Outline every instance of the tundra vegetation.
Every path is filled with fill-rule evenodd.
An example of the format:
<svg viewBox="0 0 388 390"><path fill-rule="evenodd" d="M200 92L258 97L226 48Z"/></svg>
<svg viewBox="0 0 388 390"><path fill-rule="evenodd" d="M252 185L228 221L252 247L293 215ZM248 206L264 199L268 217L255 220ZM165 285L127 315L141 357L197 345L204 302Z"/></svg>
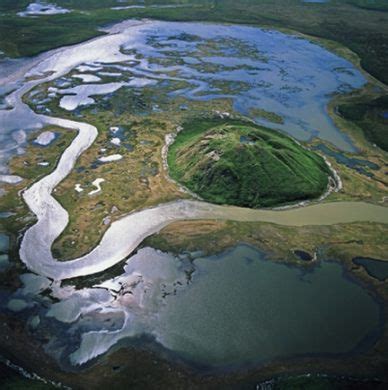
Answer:
<svg viewBox="0 0 388 390"><path fill-rule="evenodd" d="M275 131L241 121L204 121L196 120L191 123L186 123L171 147L168 160L171 176L204 199L213 203L228 204L253 208L282 205L287 203L317 198L326 191L331 173L323 158L315 153L304 148L289 137Z"/></svg>

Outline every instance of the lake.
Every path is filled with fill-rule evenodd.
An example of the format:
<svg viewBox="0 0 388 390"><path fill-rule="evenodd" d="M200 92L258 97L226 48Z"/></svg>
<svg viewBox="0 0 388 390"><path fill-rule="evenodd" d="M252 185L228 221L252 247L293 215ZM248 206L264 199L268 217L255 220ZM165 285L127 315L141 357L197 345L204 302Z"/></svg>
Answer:
<svg viewBox="0 0 388 390"><path fill-rule="evenodd" d="M160 316L158 339L163 345L182 357L197 364L221 367L265 362L273 359L309 354L345 354L355 350L362 342L375 340L380 320L379 306L368 292L345 276L342 266L335 262L322 262L314 268L305 269L267 260L264 253L246 245L240 245L217 256L196 259L194 263L196 269L191 286L170 297Z"/></svg>

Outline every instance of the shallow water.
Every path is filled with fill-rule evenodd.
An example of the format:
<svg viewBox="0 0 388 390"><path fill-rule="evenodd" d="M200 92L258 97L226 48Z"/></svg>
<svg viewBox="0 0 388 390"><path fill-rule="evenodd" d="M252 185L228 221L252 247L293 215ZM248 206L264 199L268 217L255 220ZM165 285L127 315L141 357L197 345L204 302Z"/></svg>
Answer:
<svg viewBox="0 0 388 390"><path fill-rule="evenodd" d="M9 238L6 234L0 233L0 253L6 253L8 251L9 247Z"/></svg>
<svg viewBox="0 0 388 390"><path fill-rule="evenodd" d="M67 364L82 364L105 353L122 340L133 341L144 335L150 336L175 356L201 366L224 368L259 363L273 359L306 354L344 354L358 350L366 350L378 339L380 326L380 308L368 291L346 277L343 268L337 263L323 261L313 268L293 267L267 260L265 253L245 245L240 245L216 256L202 257L201 253L185 253L178 257L149 248L142 249L127 261L121 275L96 283L93 287L77 290L71 285L61 287L58 283L52 283L46 278L30 274L21 275L21 280L24 286L10 297L12 311L15 302L23 301L23 307L16 307L29 321L39 314L40 326L56 343L48 343L44 350ZM5 307L9 310L8 301L4 300ZM48 299L48 291L55 301ZM27 307L34 307L33 311L27 311ZM47 296L39 295L43 290Z"/></svg>
<svg viewBox="0 0 388 390"><path fill-rule="evenodd" d="M388 278L388 261L381 260L377 259L365 258L361 257L357 257L352 260L355 264L363 266L366 270L369 275L381 281L383 281Z"/></svg>
<svg viewBox="0 0 388 390"><path fill-rule="evenodd" d="M364 168L368 168L371 170L377 170L381 168L376 164L367 160L357 158L353 157L348 157L344 154L338 151L329 148L323 144L319 144L312 149L322 151L325 155L329 156L334 157L337 162L346 166L350 168L354 169L360 173L373 178L373 173L369 172Z"/></svg>
<svg viewBox="0 0 388 390"><path fill-rule="evenodd" d="M110 83L108 84L86 84L66 89L61 89L60 92L61 94L66 95L60 99L60 107L66 110L71 111L75 109L80 106L89 104L94 103L94 99L90 96L101 95L105 95L113 92L117 90L123 86L123 83Z"/></svg>
<svg viewBox="0 0 388 390"><path fill-rule="evenodd" d="M214 366L231 366L266 361L277 358L305 354L334 354L350 352L369 335L377 330L379 322L379 307L370 295L358 285L343 276L343 268L337 263L323 262L312 271L305 272L302 268L292 267L266 260L263 253L250 247L241 245L221 255L194 260L196 270L191 286L170 297L161 314L157 331L159 341L180 356L199 364Z"/></svg>
<svg viewBox="0 0 388 390"><path fill-rule="evenodd" d="M2 272L8 269L10 265L9 258L10 257L6 254L0 254L0 272Z"/></svg>
<svg viewBox="0 0 388 390"><path fill-rule="evenodd" d="M279 128L299 139L304 140L317 136L329 141L344 150L355 151L350 140L336 128L326 112L326 106L332 93L339 91L345 92L362 86L365 81L361 73L345 60L306 40L274 31L242 26L229 26L193 23L168 23L156 22L140 31L135 51L148 59L167 61L170 65L164 67L156 63L149 64L147 71L152 73L159 72L166 77L166 71L174 71L177 78L186 80L193 86L174 92L172 96L184 96L189 99L206 100L225 97L233 100L234 109L253 118L258 122L271 127ZM252 112L256 107L282 116L285 124L274 124L256 116ZM132 42L126 49L133 48Z"/></svg>
<svg viewBox="0 0 388 390"><path fill-rule="evenodd" d="M0 212L0 219L5 219L10 217L14 215L14 213L12 212Z"/></svg>
<svg viewBox="0 0 388 390"><path fill-rule="evenodd" d="M29 74L36 76L48 71L60 72L67 68L67 73L76 68L94 75L106 67L110 71L116 67L123 75L121 80L117 76L117 84L126 83L125 88L141 88L153 81L159 89L160 80L186 81L188 87L170 93L170 99L180 95L193 100L209 100L219 98L231 98L235 110L254 119L259 123L282 130L303 141L317 135L346 151L355 151L347 136L339 131L329 117L325 108L332 93L349 90L363 86L365 80L359 71L349 62L306 40L274 31L251 27L196 23L187 23L150 21L140 26L133 27L135 23L122 23L112 28L121 34L108 36L70 48L49 52L30 60L29 64L44 58ZM39 128L42 124L37 116L19 105L12 111L1 111L0 148L0 170L7 171L4 165L11 155L23 152L24 143L17 142L11 137L14 132ZM91 86L77 86L58 92L66 94L61 101L61 107L71 110L81 105L94 104L93 94L106 93L104 84ZM16 70L23 67L16 61L1 61L0 66L0 75L6 75L13 71L15 75L20 73L19 79L13 78L9 85L5 81L3 91L9 91L23 80L24 75ZM274 112L283 118L284 124L275 124L256 115L253 109L259 109ZM54 84L58 87L71 87L71 78L62 86ZM39 112L47 113L42 103ZM129 52L127 55L120 51L120 47ZM170 66L164 66L157 62L167 62Z"/></svg>
<svg viewBox="0 0 388 390"><path fill-rule="evenodd" d="M31 3L27 6L26 10L18 13L19 16L24 17L31 16L48 15L52 15L69 13L71 11L70 10L60 7L55 4L48 3L44 2L37 2L35 3Z"/></svg>

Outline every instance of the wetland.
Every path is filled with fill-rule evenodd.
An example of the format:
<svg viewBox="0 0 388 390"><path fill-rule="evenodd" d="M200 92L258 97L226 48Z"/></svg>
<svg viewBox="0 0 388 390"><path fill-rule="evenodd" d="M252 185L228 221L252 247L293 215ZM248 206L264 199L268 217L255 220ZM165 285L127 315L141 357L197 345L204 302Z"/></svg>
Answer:
<svg viewBox="0 0 388 390"><path fill-rule="evenodd" d="M386 153L379 140L385 132L385 106L377 99L363 107L360 102L376 96L378 83L363 71L346 48L327 49L328 44L284 31L247 26L222 24L132 20L105 28L103 37L43 54L29 60L6 61L4 107L0 112L3 184L0 201L0 315L3 320L2 351L24 367L77 388L102 388L105 379L92 379L97 369L121 388L132 381L135 388L142 385L175 388L254 383L308 367L310 372L361 376L385 381L387 292L382 274L387 254ZM66 18L77 13L77 5L57 3L44 8L32 5L19 12L35 12L33 17ZM46 365L38 366L39 359L22 358L23 342L46 359ZM220 169L193 163L206 158L234 172L233 181ZM148 12L147 7L124 6L123 12ZM224 182L213 197L205 195L219 179ZM192 186L204 177L203 171L212 179ZM171 8L162 6L151 11L162 13ZM377 134L367 133L378 122ZM194 172L197 181L183 179ZM285 209L259 209L282 205ZM187 137L189 126L196 137ZM236 183L242 185L229 197ZM18 16L30 21L30 13ZM12 325L19 338L12 336Z"/></svg>

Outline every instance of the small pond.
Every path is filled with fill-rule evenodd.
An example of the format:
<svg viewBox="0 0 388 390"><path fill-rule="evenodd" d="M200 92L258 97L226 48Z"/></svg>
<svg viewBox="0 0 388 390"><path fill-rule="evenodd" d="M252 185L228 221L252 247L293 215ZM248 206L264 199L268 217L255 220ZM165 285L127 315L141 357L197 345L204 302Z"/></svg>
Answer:
<svg viewBox="0 0 388 390"><path fill-rule="evenodd" d="M326 155L334 158L337 162L355 170L360 173L365 175L369 177L373 177L373 173L370 172L366 169L375 170L381 169L378 165L370 161L354 157L348 157L340 151L336 151L330 148L323 144L317 144L313 149L323 152Z"/></svg>
<svg viewBox="0 0 388 390"><path fill-rule="evenodd" d="M357 257L353 259L353 262L357 265L364 267L369 275L381 281L383 281L388 278L388 261L381 260L368 258L358 257Z"/></svg>

